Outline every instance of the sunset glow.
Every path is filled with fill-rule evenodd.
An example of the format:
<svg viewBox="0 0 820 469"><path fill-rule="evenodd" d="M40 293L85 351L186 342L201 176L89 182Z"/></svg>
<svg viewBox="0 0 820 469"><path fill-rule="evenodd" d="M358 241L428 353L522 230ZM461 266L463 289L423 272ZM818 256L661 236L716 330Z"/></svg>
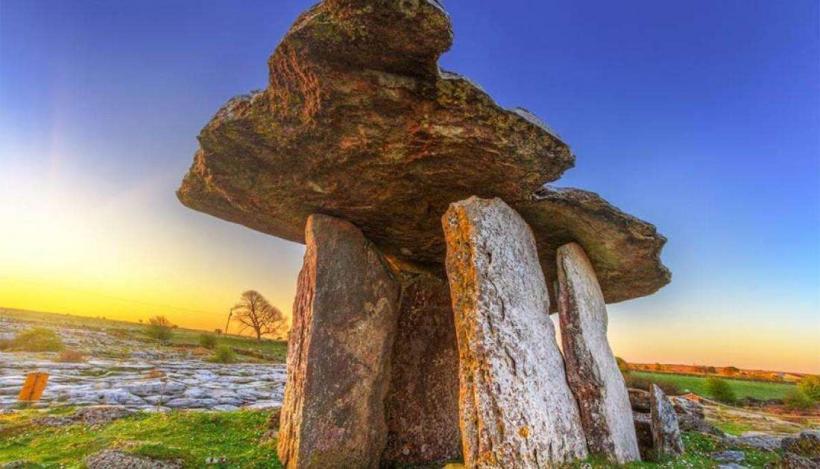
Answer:
<svg viewBox="0 0 820 469"><path fill-rule="evenodd" d="M568 2L545 32L536 20L552 13L538 2L483 2L484 8L469 8L473 1L447 3L459 42L441 60L449 68L460 70L490 91L505 106L524 105L574 143L579 165L558 183L592 189L626 211L651 221L670 239L662 257L673 273L672 283L653 296L611 306L609 331L613 350L628 361L719 365L820 373L820 90L817 86L820 8L816 2L771 2L746 9L742 2L722 2L705 18L694 5L644 2L638 18L614 4L593 8ZM139 321L161 313L180 326L210 330L224 328L228 310L245 290L256 289L289 316L305 247L186 209L174 196L197 148L196 134L231 95L266 86L266 59L296 16L314 0L261 3L253 16L229 2L137 5L120 3L18 2L15 9L0 10L0 307Z"/></svg>

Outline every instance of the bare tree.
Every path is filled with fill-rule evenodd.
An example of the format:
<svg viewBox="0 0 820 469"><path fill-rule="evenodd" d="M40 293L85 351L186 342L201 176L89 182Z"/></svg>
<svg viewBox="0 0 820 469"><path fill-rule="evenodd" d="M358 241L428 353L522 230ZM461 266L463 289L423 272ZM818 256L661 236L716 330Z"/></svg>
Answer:
<svg viewBox="0 0 820 469"><path fill-rule="evenodd" d="M283 313L277 308L269 303L261 294L254 290L248 290L241 295L240 302L235 305L231 310L233 320L240 324L240 332L251 328L259 341L263 335L274 335L278 336L282 334L286 331L286 322Z"/></svg>

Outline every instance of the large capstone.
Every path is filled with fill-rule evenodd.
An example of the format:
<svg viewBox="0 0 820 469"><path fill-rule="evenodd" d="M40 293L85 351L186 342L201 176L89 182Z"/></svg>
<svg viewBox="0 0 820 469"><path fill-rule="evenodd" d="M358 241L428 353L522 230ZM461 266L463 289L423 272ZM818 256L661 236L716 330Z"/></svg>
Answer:
<svg viewBox="0 0 820 469"><path fill-rule="evenodd" d="M356 227L346 221L322 215L313 215L308 219L305 236L307 247L298 282L288 349L287 378L278 445L279 458L287 468L326 468L330 467L377 468L385 445L387 429L384 410L384 399L390 382L390 361L399 309L400 285L381 255Z"/></svg>
<svg viewBox="0 0 820 469"><path fill-rule="evenodd" d="M678 456L683 454L684 448L676 413L672 404L662 390L656 384L650 384L650 391L651 430L655 455L660 458L671 456L672 457Z"/></svg>
<svg viewBox="0 0 820 469"><path fill-rule="evenodd" d="M445 278L424 273L401 272L402 288L400 313L391 366L392 377L386 403L388 433L383 463L397 466L414 465L456 460L461 459L461 442L458 414L458 354L449 287Z"/></svg>
<svg viewBox="0 0 820 469"><path fill-rule="evenodd" d="M450 285L459 350L461 428L465 463L466 467L545 467L585 457L587 452L577 404L568 386L563 363L549 315L549 299L532 232L522 218L502 200L473 197L451 205L442 220L447 244L446 266Z"/></svg>
<svg viewBox="0 0 820 469"><path fill-rule="evenodd" d="M622 464L640 459L639 451L628 392L607 339L607 315L606 306L592 266L580 245L570 242L557 250L557 264L559 299L558 307L567 375L570 387L579 405L581 419L590 453L601 455L614 462Z"/></svg>
<svg viewBox="0 0 820 469"><path fill-rule="evenodd" d="M569 146L529 111L503 109L483 90L457 74L439 71L437 59L453 43L449 18L436 1L324 0L301 16L269 59L269 83L265 89L231 99L201 131L194 161L177 194L188 207L288 240L304 242L304 225L309 214L324 213L351 221L388 256L438 272L444 259L445 243L438 223L450 203L473 195L502 198L522 215L534 230L549 288L555 280L555 248L570 241L578 241L590 256L608 303L651 294L670 280L658 256L665 240L651 225L624 214L597 197L587 193L558 191L548 194L541 187L575 164Z"/></svg>

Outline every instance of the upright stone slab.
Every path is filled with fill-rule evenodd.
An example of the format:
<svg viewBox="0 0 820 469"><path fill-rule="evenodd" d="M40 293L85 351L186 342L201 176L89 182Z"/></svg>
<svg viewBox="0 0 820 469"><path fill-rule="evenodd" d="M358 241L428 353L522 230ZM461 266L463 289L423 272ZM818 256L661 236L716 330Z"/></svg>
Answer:
<svg viewBox="0 0 820 469"><path fill-rule="evenodd" d="M412 274L404 272L402 276L402 294L399 320L391 365L391 386L385 402L388 428L387 443L383 457L383 464L399 466L433 463L461 459L461 443L458 412L458 355L449 288L446 279L425 273Z"/></svg>
<svg viewBox="0 0 820 469"><path fill-rule="evenodd" d="M607 339L607 316L606 305L593 268L582 247L576 243L562 245L557 251L558 306L567 375L570 387L579 405L581 419L590 453L600 455L620 464L641 459L639 451L628 392Z"/></svg>
<svg viewBox="0 0 820 469"><path fill-rule="evenodd" d="M577 405L567 383L562 357L557 345L549 313L549 299L532 232L520 216L500 199L471 198L451 204L442 219L447 245L446 266L450 284L460 359L460 416L465 465L469 468L517 468L544 467L585 457L587 452Z"/></svg>
<svg viewBox="0 0 820 469"><path fill-rule="evenodd" d="M278 447L279 458L287 468L377 468L385 445L386 428L383 402L388 388L390 376L389 366L398 314L400 286L380 254L355 226L342 220L322 215L311 215L306 224L306 250L303 267L299 276L293 312L294 320L289 339L288 370Z"/></svg>
<svg viewBox="0 0 820 469"><path fill-rule="evenodd" d="M676 413L672 404L660 388L653 383L650 387L650 399L651 429L654 449L656 456L660 457L667 456L678 456L684 453L684 449Z"/></svg>

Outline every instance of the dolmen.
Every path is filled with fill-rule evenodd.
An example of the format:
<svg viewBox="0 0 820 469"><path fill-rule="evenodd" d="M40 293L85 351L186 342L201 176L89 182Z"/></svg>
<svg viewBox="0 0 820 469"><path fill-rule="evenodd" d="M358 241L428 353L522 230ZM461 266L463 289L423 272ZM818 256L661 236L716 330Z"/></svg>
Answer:
<svg viewBox="0 0 820 469"><path fill-rule="evenodd" d="M439 69L438 58L452 45L453 35L449 17L437 0L324 0L300 16L270 58L268 87L228 101L198 135L200 146L177 194L185 206L282 238L306 244L304 263L298 281L287 360L288 374L278 442L278 457L287 468L365 468L425 465L462 459L467 468L549 468L596 454L619 464L640 459L627 391L607 340L607 304L652 294L671 280L659 257L665 240L652 225L620 211L593 192L548 186L574 165L574 154L561 138L527 110L501 108L486 92L460 75ZM558 313L563 347L558 344L550 313Z"/></svg>

